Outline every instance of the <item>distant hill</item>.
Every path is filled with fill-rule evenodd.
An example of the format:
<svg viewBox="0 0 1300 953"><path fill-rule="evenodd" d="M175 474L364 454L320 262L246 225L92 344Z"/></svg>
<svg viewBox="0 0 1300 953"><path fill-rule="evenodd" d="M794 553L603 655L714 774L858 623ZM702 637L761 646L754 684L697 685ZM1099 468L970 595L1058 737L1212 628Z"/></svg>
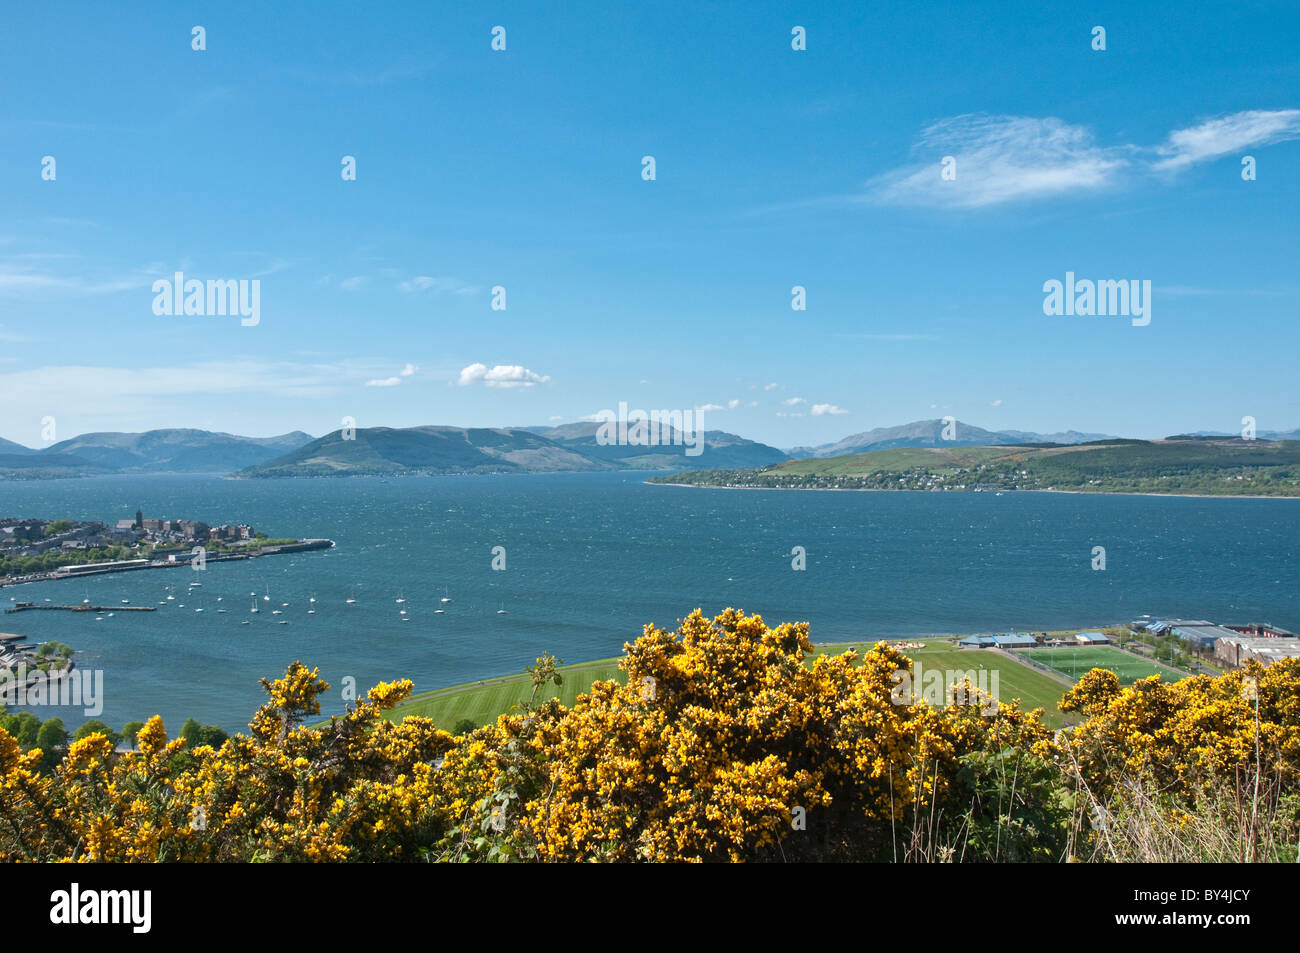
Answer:
<svg viewBox="0 0 1300 953"><path fill-rule="evenodd" d="M1119 440L1068 446L990 446L890 449L837 457L797 459L769 468L695 471L655 478L652 482L710 486L805 489L986 490L1055 490L1223 495L1300 496L1300 441L1232 440L1151 441Z"/></svg>
<svg viewBox="0 0 1300 953"><path fill-rule="evenodd" d="M353 439L344 440L342 431L335 431L259 466L250 467L236 474L242 477L272 477L423 473L563 471L601 469L593 460L565 449L545 438L523 429L464 428L445 426L424 426L400 429L381 427L356 429Z"/></svg>
<svg viewBox="0 0 1300 953"><path fill-rule="evenodd" d="M955 420L953 427L954 439L948 440L943 438L945 423L942 419L929 419L891 427L879 428L848 436L837 442L813 447L793 448L786 453L792 458L829 457L903 447L932 447L997 446L1023 444L1077 444L1098 440L1108 439L1108 435L1069 431L1047 434L1010 430L994 432Z"/></svg>
<svg viewBox="0 0 1300 953"><path fill-rule="evenodd" d="M0 477L37 478L115 473L227 473L272 459L311 441L311 435L299 431L269 438L256 438L191 429L170 429L133 433L91 433L78 436L36 451L14 453L0 448Z"/></svg>
<svg viewBox="0 0 1300 953"><path fill-rule="evenodd" d="M556 428L465 428L446 426L428 426L409 428L363 428L355 431L355 439L344 440L339 430L273 460L241 471L239 477L274 477L419 473L591 471L609 469L678 469L686 460L730 466L765 465L787 459L779 450L719 431L705 432L704 449L698 457L686 457L684 444L653 447L602 445L596 441L597 424L579 423Z"/></svg>
<svg viewBox="0 0 1300 953"><path fill-rule="evenodd" d="M597 443L597 433L601 424L594 422L578 422L548 429L542 435L567 448L604 462L615 462L624 467L634 469L653 469L679 466L686 463L715 467L757 467L785 461L788 456L776 448L721 431L704 431L701 451L697 456L688 456L684 436L670 426L665 434L661 434L658 446L652 447Z"/></svg>
<svg viewBox="0 0 1300 953"><path fill-rule="evenodd" d="M0 438L0 455L15 455L32 454L38 451L15 442Z"/></svg>

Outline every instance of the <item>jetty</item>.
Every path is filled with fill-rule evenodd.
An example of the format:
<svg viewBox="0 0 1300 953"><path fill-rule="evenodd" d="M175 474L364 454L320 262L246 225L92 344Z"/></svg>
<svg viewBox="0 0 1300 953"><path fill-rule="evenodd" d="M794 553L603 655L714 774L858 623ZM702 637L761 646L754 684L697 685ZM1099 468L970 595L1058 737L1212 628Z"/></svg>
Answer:
<svg viewBox="0 0 1300 953"><path fill-rule="evenodd" d="M153 612L157 611L156 607L123 606L67 605L38 604L23 602L4 610L6 614L11 614L26 611L39 610L54 611L93 612L121 612L138 611Z"/></svg>

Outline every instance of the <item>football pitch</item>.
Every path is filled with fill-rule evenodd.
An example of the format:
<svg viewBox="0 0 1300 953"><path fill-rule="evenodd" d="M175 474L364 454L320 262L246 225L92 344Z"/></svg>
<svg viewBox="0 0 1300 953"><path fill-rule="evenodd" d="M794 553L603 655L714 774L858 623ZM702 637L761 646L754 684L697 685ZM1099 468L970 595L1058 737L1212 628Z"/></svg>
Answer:
<svg viewBox="0 0 1300 953"><path fill-rule="evenodd" d="M1071 678L1076 680L1093 668L1108 669L1118 675L1121 685L1128 685L1139 679L1158 674L1168 683L1188 677L1188 673L1139 657L1109 646L1095 646L1075 647L1016 650L1017 654L1030 658Z"/></svg>

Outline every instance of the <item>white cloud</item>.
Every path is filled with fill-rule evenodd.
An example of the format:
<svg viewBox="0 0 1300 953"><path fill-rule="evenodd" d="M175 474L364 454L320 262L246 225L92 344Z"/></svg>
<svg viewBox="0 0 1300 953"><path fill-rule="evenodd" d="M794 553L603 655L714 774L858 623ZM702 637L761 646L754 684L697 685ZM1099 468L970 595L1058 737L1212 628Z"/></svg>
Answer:
<svg viewBox="0 0 1300 953"><path fill-rule="evenodd" d="M367 280L366 276L355 276L342 280L339 286L342 291L355 291L359 290L363 287Z"/></svg>
<svg viewBox="0 0 1300 953"><path fill-rule="evenodd" d="M418 366L408 362L400 372L400 376L407 377L412 376L419 370Z"/></svg>
<svg viewBox="0 0 1300 953"><path fill-rule="evenodd" d="M1155 147L1126 144L1099 146L1089 128L1051 117L968 114L941 120L924 129L912 151L920 160L878 175L867 181L865 199L882 204L917 205L945 208L979 208L1014 201L1096 191L1116 184L1122 173L1136 167L1146 171L1176 171L1197 163L1257 147L1300 138L1300 109L1240 111L1171 132L1164 143ZM941 160L951 155L955 176L943 179ZM1151 152L1162 158L1149 161Z"/></svg>
<svg viewBox="0 0 1300 953"><path fill-rule="evenodd" d="M1001 406L1003 402L1002 399L996 399L991 402L991 406L996 407Z"/></svg>
<svg viewBox="0 0 1300 953"><path fill-rule="evenodd" d="M801 417L806 416L801 412L789 413L777 411L776 416L781 417Z"/></svg>
<svg viewBox="0 0 1300 953"><path fill-rule="evenodd" d="M519 365L496 365L490 369L480 362L466 366L460 373L458 381L459 386L466 386L482 382L485 386L505 388L528 387L551 381L551 377L539 374Z"/></svg>
<svg viewBox="0 0 1300 953"><path fill-rule="evenodd" d="M415 293L430 291L436 294L450 293L463 296L475 294L478 289L459 279L447 277L418 276L401 282L397 285L398 289L407 293Z"/></svg>
<svg viewBox="0 0 1300 953"><path fill-rule="evenodd" d="M365 387L391 387L400 385L402 380L398 377L390 377L382 379L374 379L366 381Z"/></svg>
<svg viewBox="0 0 1300 953"><path fill-rule="evenodd" d="M764 386L764 391L770 391L776 389L781 386L777 382L773 382Z"/></svg>
<svg viewBox="0 0 1300 953"><path fill-rule="evenodd" d="M709 403L695 408L697 412L713 412L726 410L726 408L721 405Z"/></svg>
<svg viewBox="0 0 1300 953"><path fill-rule="evenodd" d="M1255 147L1300 138L1300 109L1284 110L1256 110L1244 111L1205 121L1197 125L1170 133L1166 142L1157 148L1157 152L1166 157L1152 166L1157 170L1179 170L1197 162L1209 160Z"/></svg>
<svg viewBox="0 0 1300 953"><path fill-rule="evenodd" d="M812 416L849 414L849 412L833 404L814 404L811 409Z"/></svg>
<svg viewBox="0 0 1300 953"><path fill-rule="evenodd" d="M728 409L736 409L740 404L740 399L730 399L727 404Z"/></svg>
<svg viewBox="0 0 1300 953"><path fill-rule="evenodd" d="M782 401L782 404L788 406L794 406L807 403L807 399L800 397L792 397Z"/></svg>
<svg viewBox="0 0 1300 953"><path fill-rule="evenodd" d="M868 183L868 197L885 204L926 205L955 208L977 208L1009 201L1100 189L1111 184L1128 161L1115 150L1095 146L1090 130L1052 118L980 115L959 116L938 121L925 129L913 151L925 156L923 161L877 176ZM955 158L955 179L942 180L940 161L945 155Z"/></svg>

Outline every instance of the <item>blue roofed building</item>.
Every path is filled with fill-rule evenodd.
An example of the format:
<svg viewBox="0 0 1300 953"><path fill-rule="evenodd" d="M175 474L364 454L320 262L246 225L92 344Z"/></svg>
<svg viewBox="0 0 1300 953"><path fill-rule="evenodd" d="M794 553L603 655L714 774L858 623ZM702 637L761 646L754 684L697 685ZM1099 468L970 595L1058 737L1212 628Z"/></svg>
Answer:
<svg viewBox="0 0 1300 953"><path fill-rule="evenodd" d="M958 645L969 647L983 648L990 647L996 644L992 636L980 635L972 635L964 638L958 641Z"/></svg>
<svg viewBox="0 0 1300 953"><path fill-rule="evenodd" d="M1021 633L1008 633L993 636L993 641L995 646L1001 648L1015 648L1034 647L1038 644L1032 635Z"/></svg>
<svg viewBox="0 0 1300 953"><path fill-rule="evenodd" d="M1095 632L1080 632L1075 635L1075 642L1081 645L1101 645L1110 644L1110 639L1102 633L1093 631Z"/></svg>

